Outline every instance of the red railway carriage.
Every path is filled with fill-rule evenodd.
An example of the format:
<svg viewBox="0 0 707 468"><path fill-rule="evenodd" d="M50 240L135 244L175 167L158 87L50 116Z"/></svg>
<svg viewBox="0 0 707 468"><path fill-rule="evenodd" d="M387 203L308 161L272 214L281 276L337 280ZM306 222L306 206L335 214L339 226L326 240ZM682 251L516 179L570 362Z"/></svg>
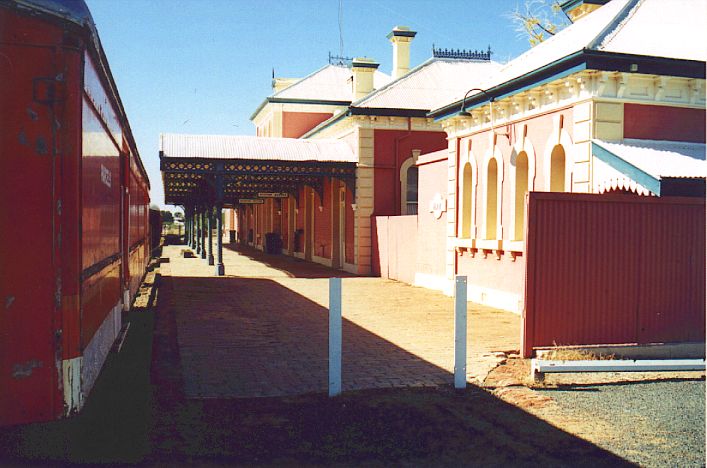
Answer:
<svg viewBox="0 0 707 468"><path fill-rule="evenodd" d="M89 11L82 0L0 0L0 205L0 405L0 424L15 424L59 418L80 410L121 328L123 315L137 290L149 257L149 182Z"/></svg>

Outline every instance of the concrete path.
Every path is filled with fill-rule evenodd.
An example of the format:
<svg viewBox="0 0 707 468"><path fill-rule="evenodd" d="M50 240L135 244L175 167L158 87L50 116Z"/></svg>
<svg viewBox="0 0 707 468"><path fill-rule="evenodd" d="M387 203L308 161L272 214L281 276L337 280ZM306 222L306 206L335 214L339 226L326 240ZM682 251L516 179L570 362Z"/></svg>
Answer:
<svg viewBox="0 0 707 468"><path fill-rule="evenodd" d="M183 246L166 246L162 253L170 262L163 272L172 289L170 308L175 315L185 395L190 398L213 398L278 396L327 391L328 276L343 276L343 390L407 386L433 386L453 383L453 300L437 292L379 278L357 277L321 266L282 256L270 256L251 249L224 248L225 277L213 277L214 268L199 258L182 258ZM469 303L469 334L468 381L478 384L503 358L503 352L519 349L520 319L517 315Z"/></svg>

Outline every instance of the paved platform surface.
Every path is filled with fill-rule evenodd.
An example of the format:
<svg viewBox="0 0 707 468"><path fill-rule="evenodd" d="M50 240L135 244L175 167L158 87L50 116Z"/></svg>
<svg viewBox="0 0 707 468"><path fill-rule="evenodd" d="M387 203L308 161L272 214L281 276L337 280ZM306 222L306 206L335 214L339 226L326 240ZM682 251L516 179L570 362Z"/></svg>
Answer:
<svg viewBox="0 0 707 468"><path fill-rule="evenodd" d="M224 252L225 277L214 277L214 268L200 258L184 258L181 253L185 246L165 246L162 256L170 260L164 279L171 282L172 292L169 306L175 315L185 394L187 398L216 398L278 396L327 391L328 277L342 276L343 327L342 390L407 386L433 386L453 383L453 299L438 292L380 278L358 277L285 256L271 256L252 249L229 246ZM467 379L478 384L503 358L503 352L519 349L520 316L486 307L469 302Z"/></svg>

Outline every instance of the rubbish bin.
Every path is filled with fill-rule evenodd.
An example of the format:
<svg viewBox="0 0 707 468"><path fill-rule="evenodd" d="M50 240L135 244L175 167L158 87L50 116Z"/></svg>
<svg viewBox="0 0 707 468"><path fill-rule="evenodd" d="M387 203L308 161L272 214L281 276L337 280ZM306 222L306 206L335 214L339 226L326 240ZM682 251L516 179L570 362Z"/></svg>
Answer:
<svg viewBox="0 0 707 468"><path fill-rule="evenodd" d="M280 234L275 232L265 233L265 249L266 253L271 254L280 254L282 247L282 240Z"/></svg>

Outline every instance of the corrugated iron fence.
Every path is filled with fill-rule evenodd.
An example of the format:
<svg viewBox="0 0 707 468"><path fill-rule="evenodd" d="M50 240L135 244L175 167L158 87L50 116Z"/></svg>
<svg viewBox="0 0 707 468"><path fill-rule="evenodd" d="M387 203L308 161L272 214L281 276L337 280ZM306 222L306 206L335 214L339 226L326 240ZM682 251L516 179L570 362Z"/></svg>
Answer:
<svg viewBox="0 0 707 468"><path fill-rule="evenodd" d="M702 199L641 197L626 195L595 195L552 193L529 193L527 208L528 229L526 235L526 285L522 354L529 358L534 348L561 345L698 342L705 340L705 203Z"/></svg>

